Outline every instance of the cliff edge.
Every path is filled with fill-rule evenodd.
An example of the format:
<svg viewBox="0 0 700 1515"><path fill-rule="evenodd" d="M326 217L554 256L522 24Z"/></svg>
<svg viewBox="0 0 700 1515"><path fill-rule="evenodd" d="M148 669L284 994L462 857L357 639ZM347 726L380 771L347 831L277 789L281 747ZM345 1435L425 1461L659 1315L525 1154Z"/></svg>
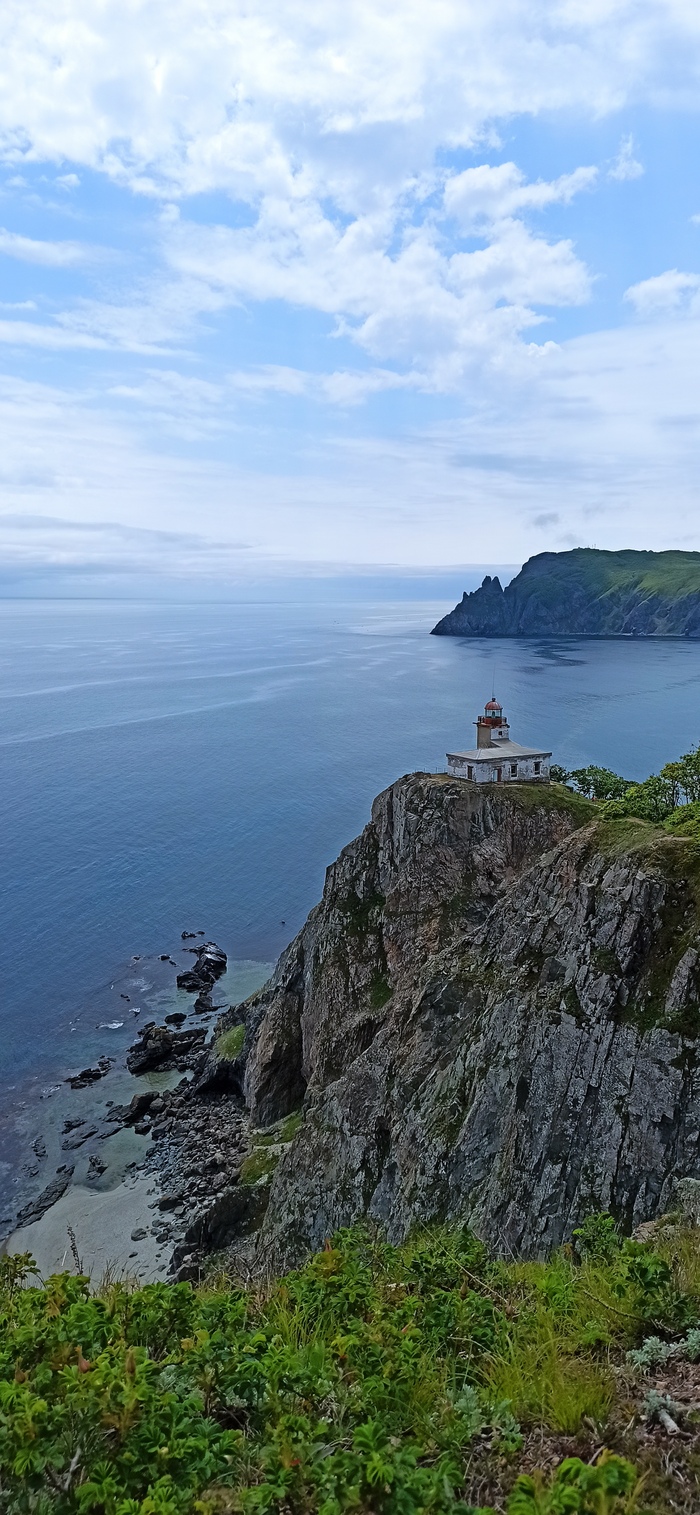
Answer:
<svg viewBox="0 0 700 1515"><path fill-rule="evenodd" d="M234 1056L211 1058L193 1099L226 1082L244 1096L249 1114L248 1152L235 1198L219 1205L217 1226L210 1236L220 1246L258 1228L258 1253L278 1265L294 1262L338 1228L364 1215L376 1219L391 1240L399 1240L418 1224L459 1217L499 1250L534 1257L561 1243L585 1213L610 1208L628 1229L662 1211L677 1177L700 1177L700 847L640 821L597 821L595 806L557 786L477 786L441 775L414 774L401 779L376 799L369 825L328 870L322 899L262 990L222 1019L217 1047L234 1046Z"/></svg>
<svg viewBox="0 0 700 1515"><path fill-rule="evenodd" d="M486 576L480 588L464 595L461 602L433 628L433 635L502 637L546 635L611 636L700 636L700 552L607 551L581 548L561 553L542 553L530 559L504 591L498 578Z"/></svg>

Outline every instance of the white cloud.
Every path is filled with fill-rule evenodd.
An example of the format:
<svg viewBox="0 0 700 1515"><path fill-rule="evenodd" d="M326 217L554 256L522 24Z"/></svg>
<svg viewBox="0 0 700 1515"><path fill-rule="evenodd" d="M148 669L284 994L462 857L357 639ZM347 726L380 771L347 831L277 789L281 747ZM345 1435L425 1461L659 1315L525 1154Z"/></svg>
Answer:
<svg viewBox="0 0 700 1515"><path fill-rule="evenodd" d="M380 7L334 0L257 0L137 0L130 6L107 0L93 13L75 0L8 0L0 15L0 149L8 162L49 161L98 169L136 192L162 197L161 244L168 273L112 298L84 299L56 317L65 337L46 335L45 346L96 344L148 354L191 339L201 318L238 303L278 300L324 313L386 373L390 364L402 370L401 382L439 391L459 389L470 369L520 362L523 338L555 308L589 299L591 278L569 238L552 242L526 227L527 216L595 187L597 169L583 165L551 181L529 182L516 163L483 163L452 176L436 168L438 152L495 140L495 122L520 113L577 109L600 114L661 90L670 48L684 78L700 61L700 16L681 0L649 0L641 12L630 0L507 0L495 10L489 0L387 1ZM180 196L219 189L247 206L245 226L208 226L178 213ZM40 243L16 236L3 250L57 264L87 256L73 243ZM454 252L449 218L487 242L477 251ZM368 393L381 382L346 378L328 382L327 393ZM631 139L624 138L612 174L636 173ZM66 188L78 175L62 172L57 181Z"/></svg>
<svg viewBox="0 0 700 1515"><path fill-rule="evenodd" d="M283 454L280 436L255 410L244 427L239 414L232 460L209 461L198 452L170 456L165 443L179 412L184 430L193 418L224 413L231 428L227 391L210 394L173 370L153 372L151 393L129 397L114 396L114 408L96 410L92 393L73 397L37 384L0 382L0 424L4 440L0 482L5 511L88 523L97 519L180 534L196 532L208 543L249 544L240 569L250 560L421 564L522 559L535 550L594 540L600 546L697 547L696 463L700 424L696 379L700 334L700 319L637 324L526 354L522 370L484 387L471 416L413 430L401 437L364 436L338 429ZM291 393L307 392L307 377L277 372L261 378L287 384ZM236 457L251 450L265 462L244 467ZM186 566L187 550L172 547L170 572L179 554ZM221 574L233 571L222 546Z"/></svg>
<svg viewBox="0 0 700 1515"><path fill-rule="evenodd" d="M526 209L541 209L553 203L570 203L575 195L593 186L599 171L594 167L582 167L553 181L527 182L523 173L512 161L493 167L485 163L450 177L446 182L444 199L447 213L456 218L464 229L472 230L485 224L489 225L514 216Z"/></svg>
<svg viewBox="0 0 700 1515"><path fill-rule="evenodd" d="M25 320L0 320L0 342L12 346L52 349L58 351L72 349L105 349L107 345L103 340L87 333L71 332L58 327Z"/></svg>
<svg viewBox="0 0 700 1515"><path fill-rule="evenodd" d="M151 193L163 184L188 192L221 186L254 201L260 192L288 194L297 182L305 193L324 188L356 211L431 162L437 143L474 144L488 123L517 113L580 108L597 113L619 108L628 99L660 97L667 88L668 54L676 60L675 100L693 99L700 41L700 16L689 0L649 0L643 7L628 0L505 0L496 8L487 0L449 0L428 7L423 0L384 0L383 6L347 5L344 0L259 0L253 9L241 0L141 0L129 6L109 0L91 11L77 0L5 0L0 19L0 132L6 159L82 162Z"/></svg>
<svg viewBox="0 0 700 1515"><path fill-rule="evenodd" d="M182 578L201 583L239 577L249 555L246 543L216 542L193 532L153 530L111 522L92 523L42 515L0 513L0 582L3 586L36 573L58 575L66 587L78 588L81 580L107 575L114 586L125 576L148 576L153 579Z"/></svg>
<svg viewBox="0 0 700 1515"><path fill-rule="evenodd" d="M625 291L624 298L634 306L640 316L653 316L657 314L666 314L686 308L696 309L697 295L700 290L700 276L672 269L633 285Z"/></svg>
<svg viewBox="0 0 700 1515"><path fill-rule="evenodd" d="M266 364L228 372L222 383L216 384L174 370L150 369L138 383L113 385L109 391L111 395L154 411L181 436L193 437L230 428L234 409L241 400L259 401L272 394L289 398L301 398L346 408L360 404L368 395L390 390L422 387L420 377L377 368L366 370L339 370L329 373L310 371L283 365Z"/></svg>
<svg viewBox="0 0 700 1515"><path fill-rule="evenodd" d="M330 373L317 373L279 365L262 365L255 369L241 370L227 375L227 384L238 394L251 398L265 394L274 393L291 397L303 397L344 407L354 406L366 399L368 395L390 390L424 387L420 376L399 374L391 370L374 368L369 370L341 370Z"/></svg>
<svg viewBox="0 0 700 1515"><path fill-rule="evenodd" d="M82 263L101 255L101 250L87 247L74 241L51 241L34 239L0 228L0 253L19 260L54 268L67 267Z"/></svg>
<svg viewBox="0 0 700 1515"><path fill-rule="evenodd" d="M506 219L494 228L484 249L451 254L443 248L439 225L404 225L398 249L389 252L394 223L384 215L358 217L348 225L337 224L313 202L264 203L256 227L237 230L178 222L165 247L171 267L195 289L211 288L225 302L279 300L336 316L339 329L376 360L396 362L421 379L425 389L454 389L470 365L509 361L522 333L544 319L538 307L581 304L590 294L590 276L567 239L552 243L531 233L520 220Z"/></svg>
<svg viewBox="0 0 700 1515"><path fill-rule="evenodd" d="M560 347L545 340L548 313L589 299L593 278L568 235L550 239L532 217L596 187L596 169L574 164L556 179L529 181L516 162L491 164L516 117L563 111L580 121L641 104L697 107L700 9L686 0L442 0L383 0L382 5L317 0L107 0L92 8L72 0L6 0L0 11L0 155L20 188L36 163L52 164L51 177L65 192L85 167L155 201L145 260L49 320L0 320L0 343L111 354L107 389L74 396L9 383L0 390L5 502L24 510L89 521L97 516L187 534L194 514L204 536L296 558L431 561L494 559L508 538L508 559L530 551L533 531L560 530L652 542L670 529L663 503L675 492L678 536L693 526L694 480L684 429L697 366L699 278L674 270L632 286L626 298L655 322ZM276 301L320 316L363 355L323 375L286 362L260 363L245 341L210 378L180 373L183 345L230 307ZM396 440L352 437L351 417L335 415L333 436L318 434L283 461L261 399L276 395L349 408L368 395L393 388L456 394L471 418ZM0 251L50 267L79 267L94 255L78 243L41 241L7 232ZM608 175L620 183L640 173L632 139L624 136ZM223 462L225 435L257 451L258 467ZM207 200L189 209L186 196L216 190L219 225L206 224ZM441 167L464 148L486 160L459 173ZM147 356L148 367L131 366L113 353ZM287 344L264 348L265 358L295 351ZM196 444L216 436L211 462ZM476 242L455 241L455 224ZM63 214L78 200L61 193ZM660 320L683 310L686 322Z"/></svg>
<svg viewBox="0 0 700 1515"><path fill-rule="evenodd" d="M616 158L608 170L608 178L621 182L635 179L641 177L644 173L644 167L634 156L634 137L630 134L622 137Z"/></svg>
<svg viewBox="0 0 700 1515"><path fill-rule="evenodd" d="M173 276L167 272L151 276L113 300L82 298L70 309L59 312L56 319L67 335L95 337L105 347L149 354L170 346L192 332L201 316L222 311L231 301L205 277Z"/></svg>

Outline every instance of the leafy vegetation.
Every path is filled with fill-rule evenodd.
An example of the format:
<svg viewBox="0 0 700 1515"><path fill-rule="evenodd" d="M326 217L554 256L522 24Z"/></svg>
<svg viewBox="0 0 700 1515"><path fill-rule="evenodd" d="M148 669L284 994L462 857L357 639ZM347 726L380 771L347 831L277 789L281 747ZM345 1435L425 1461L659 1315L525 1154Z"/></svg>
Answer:
<svg viewBox="0 0 700 1515"><path fill-rule="evenodd" d="M571 786L576 792L603 803L601 810L603 817L611 819L630 817L662 825L673 834L700 841L700 747L695 747L678 759L667 764L656 774L639 783L632 783L608 769L594 765L570 771L557 767L556 775L559 781Z"/></svg>
<svg viewBox="0 0 700 1515"><path fill-rule="evenodd" d="M590 765L586 767L574 770L569 773L564 772L564 781L570 781L578 792L596 800L617 799L623 797L630 785L630 781L624 779L609 769L595 765Z"/></svg>
<svg viewBox="0 0 700 1515"><path fill-rule="evenodd" d="M695 1349L700 1318L700 1246L691 1232L667 1234L665 1253L619 1237L611 1217L594 1217L579 1230L574 1245L545 1263L497 1263L465 1228L435 1230L392 1248L360 1228L341 1233L304 1267L265 1287L246 1290L220 1266L203 1285L153 1283L140 1288L112 1280L92 1293L88 1279L65 1274L38 1283L29 1257L0 1259L0 1508L9 1515L234 1515L339 1515L347 1510L366 1515L469 1515L487 1508L471 1494L486 1489L497 1508L515 1515L617 1515L672 1508L671 1504L649 1504L615 1423L619 1373L644 1376L625 1356L655 1335ZM588 1426L589 1456L550 1457L547 1471L536 1471L547 1437L583 1435Z"/></svg>
<svg viewBox="0 0 700 1515"><path fill-rule="evenodd" d="M385 902L384 897L377 891L360 898L355 891L350 891L340 904L339 909L344 917L348 933L353 936L364 936L371 928L376 928L379 923Z"/></svg>

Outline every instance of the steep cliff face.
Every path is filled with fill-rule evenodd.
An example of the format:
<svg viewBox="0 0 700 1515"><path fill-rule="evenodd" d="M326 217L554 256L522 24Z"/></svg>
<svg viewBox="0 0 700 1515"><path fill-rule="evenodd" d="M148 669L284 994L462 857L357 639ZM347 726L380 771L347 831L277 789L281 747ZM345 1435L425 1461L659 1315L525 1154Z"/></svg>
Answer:
<svg viewBox="0 0 700 1515"><path fill-rule="evenodd" d="M245 1044L226 1074L244 1090L252 1122L269 1155L256 1179L256 1222L265 1207L258 1243L264 1256L286 1264L363 1214L380 1221L391 1239L399 1239L418 1223L464 1217L494 1246L533 1256L564 1240L577 1220L594 1208L612 1208L629 1227L658 1213L678 1176L700 1176L700 848L638 821L596 821L595 807L555 786L483 786L421 773L401 780L376 799L370 825L328 871L323 898L259 995L224 1021L246 1020ZM300 1110L282 1142L274 1124Z"/></svg>
<svg viewBox="0 0 700 1515"><path fill-rule="evenodd" d="M645 636L680 635L694 638L700 636L700 553L613 551L578 549L562 553L543 553L531 558L504 591L498 579L487 576L478 590L464 594L461 602L433 628L433 634L463 636L528 636L554 634L589 636Z"/></svg>
<svg viewBox="0 0 700 1515"><path fill-rule="evenodd" d="M588 803L572 796L559 799L547 788L521 790L516 798L497 786L484 791L444 776L413 775L388 788L374 803L371 823L328 870L322 901L279 963L273 978L249 1009L244 1092L254 1120L262 1126L290 1112L301 1100L341 1078L357 1055L365 1052L415 993L427 966L467 923L481 921L500 892L531 862L569 832L589 811Z"/></svg>

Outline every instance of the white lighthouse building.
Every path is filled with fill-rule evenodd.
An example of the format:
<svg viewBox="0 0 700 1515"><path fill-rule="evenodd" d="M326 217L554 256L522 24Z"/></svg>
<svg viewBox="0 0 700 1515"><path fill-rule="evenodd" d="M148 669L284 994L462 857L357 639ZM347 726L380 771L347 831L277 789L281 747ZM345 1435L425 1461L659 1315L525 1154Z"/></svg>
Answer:
<svg viewBox="0 0 700 1515"><path fill-rule="evenodd" d="M447 754L447 770L451 775L478 783L549 782L551 752L523 746L511 740L508 722L499 703L492 697L476 721L477 737L476 748L470 751Z"/></svg>

